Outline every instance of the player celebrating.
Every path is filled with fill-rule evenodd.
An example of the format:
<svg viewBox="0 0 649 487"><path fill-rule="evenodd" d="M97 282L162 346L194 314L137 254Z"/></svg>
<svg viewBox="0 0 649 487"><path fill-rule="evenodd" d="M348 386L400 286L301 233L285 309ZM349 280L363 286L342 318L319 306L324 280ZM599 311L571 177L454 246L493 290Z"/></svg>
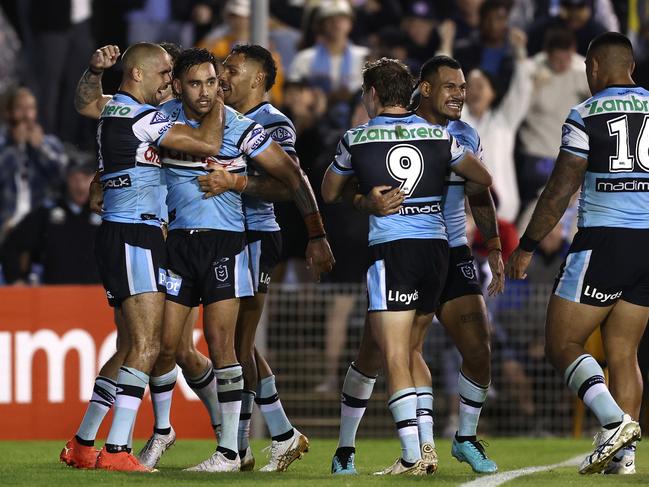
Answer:
<svg viewBox="0 0 649 487"><path fill-rule="evenodd" d="M104 198L103 224L98 232L96 253L100 272L110 303L120 305L131 344L118 376L114 418L107 442L97 458L97 468L128 471L149 471L127 449L128 438L143 394L149 379L149 373L158 354L165 288L165 256L163 235L160 229L160 164L155 145L192 153L200 157L219 149L221 142L223 109L218 104L206 119L207 123L200 129L174 125L165 114L152 107L159 102L159 94L169 86L171 67L169 57L161 46L141 42L128 48L123 57L124 73L119 93L109 100L103 97L84 100L102 113L98 127L98 154Z"/></svg>
<svg viewBox="0 0 649 487"><path fill-rule="evenodd" d="M243 192L243 198L247 238L256 295L241 300L237 324L236 348L238 357L243 369L244 387L239 433L239 447L243 470L253 470L254 460L249 444L249 425L254 401L259 405L272 439L270 461L260 471L283 471L308 449L308 439L293 427L285 414L275 386L275 377L267 362L255 349L254 342L257 326L263 310L272 272L278 261L281 251L281 232L275 218L273 204L252 195L256 195L290 200L291 196L286 186L279 184L275 194L268 194L274 183L267 177L251 176ZM294 147L296 136L294 126L287 117L265 100L265 93L274 85L277 68L270 52L259 45L241 45L234 48L224 62L221 77L224 93L224 99L227 104L263 126L273 140L300 166ZM205 191L218 191L223 173L216 172L198 179ZM249 166L249 174L260 174L254 163ZM316 235L316 239L326 238Z"/></svg>
<svg viewBox="0 0 649 487"><path fill-rule="evenodd" d="M248 268L248 254L245 247L244 222L240 192L246 185L247 177L237 178L233 173L245 171L248 157L292 189L300 210L309 217L321 237L323 232L315 200L297 167L259 125L228 108L226 112L226 128L223 145L217 156L201 160L176 152L163 152L163 159L169 192L167 199L170 216L168 251L167 303L161 354L155 368L161 376L174 368L179 341L188 312L202 301L204 306L205 330L211 360L216 368L217 387L222 416L222 429L217 450L210 458L188 470L218 472L240 470L237 435L243 385L241 367L237 361L234 348L234 335L240 297L252 296L252 284ZM174 87L183 102L176 121L196 126L209 111L217 88L216 61L205 49L189 49L181 54L174 68ZM235 191L224 192L214 197L204 198L196 182L197 176L205 174L208 161L226 166L230 177L238 181ZM307 249L307 255L318 272L330 269L333 261L326 239L313 240Z"/></svg>
<svg viewBox="0 0 649 487"><path fill-rule="evenodd" d="M595 450L585 458L579 469L579 473L597 473L604 470L617 452L640 437L640 426L625 410L636 415L642 385L635 352L649 317L649 262L630 257L643 253L649 243L649 108L649 92L635 85L631 77L635 65L631 42L620 33L608 32L591 41L586 58L586 73L592 97L572 109L563 127L561 150L552 174L537 204L531 220L517 248L506 266L510 278L522 279L538 244L559 221L574 193L582 186L579 208L578 230L558 277L548 307L546 323L546 355L557 370L563 373L567 384L597 416L603 429L595 436ZM614 364L616 379L611 378L621 395L616 403L606 385L601 367L584 349L585 340L608 317L605 347L608 362ZM620 388L620 363L625 364L624 381L632 385Z"/></svg>
<svg viewBox="0 0 649 487"><path fill-rule="evenodd" d="M345 184L354 174L358 179L361 192L366 194L374 187L399 185L405 195L403 206L397 213L383 217L370 216L370 230L369 239L371 262L368 272L368 318L369 330L379 349L386 366L390 397L388 406L393 415L401 441L402 455L395 463L379 474L426 474L426 465L422 462L417 424L417 393L411 369L411 336L414 330L431 321L446 277L448 262L448 242L442 211L444 180L449 166L468 179L487 186L491 184L491 177L479 160L469 153L441 126L433 126L407 110L412 90L412 76L400 61L383 59L365 65L363 72L363 102L371 119L368 123L348 131L340 142L334 161L325 174L322 190L324 200L331 203L341 199Z"/></svg>
<svg viewBox="0 0 649 487"><path fill-rule="evenodd" d="M447 228L450 251L449 270L436 313L461 353L464 361L457 381L460 396L459 427L452 444L452 455L460 461L468 462L476 473L496 472L497 465L487 457L483 447L476 437L477 426L482 406L486 398L490 381L490 345L488 315L466 238L465 187L463 178L451 171L446 180L443 213ZM450 134L481 159L482 152L479 136L473 128L459 120L464 101L466 83L459 62L447 56L435 56L422 65L419 87L416 91L417 114L430 123L447 127ZM356 432L372 390L380 364L380 357L370 335L364 333L357 357L348 370L343 386L339 443L332 462L332 474L356 474L354 462ZM437 453L434 446L432 412L433 395L430 372L421 354L426 331L430 322L423 322L413 332L413 349L411 357L411 368L417 394L417 419L423 460L431 474L437 467ZM488 290L492 295L502 292L504 275L494 206L488 189L471 183L469 202L477 225L485 237L489 250L489 263L493 277ZM355 195L356 208L378 215L396 214L402 207L403 198L397 188L381 193L380 188L374 188L367 196Z"/></svg>

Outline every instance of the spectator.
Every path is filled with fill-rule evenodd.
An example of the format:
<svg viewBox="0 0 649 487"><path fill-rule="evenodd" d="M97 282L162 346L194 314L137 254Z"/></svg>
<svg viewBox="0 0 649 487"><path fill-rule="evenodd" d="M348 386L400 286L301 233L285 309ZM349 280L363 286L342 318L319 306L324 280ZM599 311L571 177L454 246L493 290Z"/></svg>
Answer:
<svg viewBox="0 0 649 487"><path fill-rule="evenodd" d="M639 37L636 43L638 47L636 50L636 66L633 78L637 84L649 90L649 17L642 27L639 33ZM649 16L649 10L646 14Z"/></svg>
<svg viewBox="0 0 649 487"><path fill-rule="evenodd" d="M42 284L91 284L100 282L93 251L96 231L102 219L90 211L88 204L90 183L95 175L95 163L92 164L73 164L68 167L66 179L66 195L54 205L43 205L30 213L10 232L4 245L3 254L3 267L8 283L28 282L33 265L37 263L42 266Z"/></svg>
<svg viewBox="0 0 649 487"><path fill-rule="evenodd" d="M17 82L18 56L21 44L17 34L2 8L0 6L0 99Z"/></svg>
<svg viewBox="0 0 649 487"><path fill-rule="evenodd" d="M382 30L389 27L398 27L402 14L402 6L400 0L362 0L354 2L356 17L351 35L352 39L359 43L366 43L369 39L371 46L377 43L371 38L376 36Z"/></svg>
<svg viewBox="0 0 649 487"><path fill-rule="evenodd" d="M7 230L14 226L31 210L54 198L61 182L61 175L64 167L67 163L67 156L59 139L53 135L45 134L37 119L37 102L32 92L27 88L16 88L8 97L6 117L8 123L0 131L0 242Z"/></svg>
<svg viewBox="0 0 649 487"><path fill-rule="evenodd" d="M456 42L454 46L454 56L460 63L466 73L478 68L489 75L494 81L495 91L498 101L508 89L512 75L515 55L514 46L509 42L510 32L508 26L509 2L505 0L487 0L481 5L479 13L480 20L478 33L461 42Z"/></svg>
<svg viewBox="0 0 649 487"><path fill-rule="evenodd" d="M557 0L514 0L510 18L511 24L526 31L533 23L536 19L550 15L555 16L559 14L559 6ZM592 0L594 19L605 27L608 31L620 31L620 23L615 11L612 0Z"/></svg>
<svg viewBox="0 0 649 487"><path fill-rule="evenodd" d="M555 281L564 258L567 253L570 241L566 238L563 225L559 222L555 227L539 244L538 250L533 257L528 270L528 276L527 281L532 284L552 285Z"/></svg>
<svg viewBox="0 0 649 487"><path fill-rule="evenodd" d="M428 0L414 0L408 2L401 24L401 29L408 35L408 58L415 60L420 67L437 50L439 43L439 39L435 29L436 25L436 14L433 3Z"/></svg>
<svg viewBox="0 0 649 487"><path fill-rule="evenodd" d="M558 16L553 16L547 15L541 18L530 27L528 49L531 55L536 54L542 50L545 34L549 30L553 28L562 27L568 28L575 34L577 41L577 52L585 57L589 42L598 35L607 31L603 25L594 18L590 0L561 0L561 8Z"/></svg>
<svg viewBox="0 0 649 487"><path fill-rule="evenodd" d="M87 67L87 61L96 47L91 30L92 4L91 0L67 0L63 1L39 0L31 0L27 5L33 37L33 58L30 63L33 70L32 79L35 94L39 104L40 119L44 132L57 134L62 140L73 143L87 150L94 149L95 123L83 118L72 108L76 84Z"/></svg>
<svg viewBox="0 0 649 487"><path fill-rule="evenodd" d="M500 202L497 216L511 223L516 219L520 204L517 187L514 159L514 144L517 130L525 116L530 102L532 91L532 83L527 71L525 51L525 36L521 31L512 30L510 43L515 48L516 58L512 83L499 106L495 106L496 96L496 87L488 74L478 69L471 71L467 79L467 90L465 106L462 119L474 127L480 135L485 152L484 161L493 176L493 188Z"/></svg>
<svg viewBox="0 0 649 487"><path fill-rule="evenodd" d="M557 28L547 32L544 51L533 57L529 62L529 71L533 81L535 95L532 99L530 107L519 133L520 153L517 174L521 200L523 207L537 197L538 190L543 187L553 168L559 149L561 138L561 126L570 109L590 96L588 85L584 70L584 58L576 53L576 40L572 31L564 28Z"/></svg>
<svg viewBox="0 0 649 487"><path fill-rule="evenodd" d="M353 21L353 12L347 0L329 0L323 2L317 12L317 41L314 46L298 52L292 64L288 77L291 81L305 80L310 84L323 90L328 96L331 102L348 101L353 93L360 89L362 82L362 66L369 52L366 47L354 45L349 39Z"/></svg>
<svg viewBox="0 0 649 487"><path fill-rule="evenodd" d="M179 18L188 14L183 10L178 10L181 5L186 9L191 5L192 1L176 2L169 0L145 0L140 2L142 7L127 14L128 28L128 45L138 42L152 42L157 43L166 41L181 45L189 46L193 44L194 38L193 26L188 18Z"/></svg>
<svg viewBox="0 0 649 487"><path fill-rule="evenodd" d="M457 43L463 43L468 41L473 37L478 34L480 23L480 8L485 0L455 0L456 6L450 18L456 26L456 32L455 39Z"/></svg>

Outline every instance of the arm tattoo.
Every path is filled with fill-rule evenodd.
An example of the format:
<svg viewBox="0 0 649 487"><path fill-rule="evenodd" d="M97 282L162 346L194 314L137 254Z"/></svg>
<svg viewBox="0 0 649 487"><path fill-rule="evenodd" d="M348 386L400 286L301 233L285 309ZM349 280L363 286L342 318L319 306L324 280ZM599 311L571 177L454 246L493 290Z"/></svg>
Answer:
<svg viewBox="0 0 649 487"><path fill-rule="evenodd" d="M315 195L306 174L300 170L300 183L293 196L293 199L302 216L305 216L319 211Z"/></svg>
<svg viewBox="0 0 649 487"><path fill-rule="evenodd" d="M92 73L87 69L82 76L77 86L74 99L74 105L77 110L81 110L92 103L100 99L103 95L101 83L101 75L97 75Z"/></svg>
<svg viewBox="0 0 649 487"><path fill-rule="evenodd" d="M556 226L566 209L573 195L581 186L587 166L587 160L562 151L559 156L549 180L538 201L531 220L524 234L533 240L540 241Z"/></svg>
<svg viewBox="0 0 649 487"><path fill-rule="evenodd" d="M489 190L487 188L485 191L468 196L469 205L476 225L485 240L485 241L498 236L498 227L495 206Z"/></svg>
<svg viewBox="0 0 649 487"><path fill-rule="evenodd" d="M243 193L266 201L277 202L293 201L293 195L287 186L280 181L270 176L248 176L248 183Z"/></svg>

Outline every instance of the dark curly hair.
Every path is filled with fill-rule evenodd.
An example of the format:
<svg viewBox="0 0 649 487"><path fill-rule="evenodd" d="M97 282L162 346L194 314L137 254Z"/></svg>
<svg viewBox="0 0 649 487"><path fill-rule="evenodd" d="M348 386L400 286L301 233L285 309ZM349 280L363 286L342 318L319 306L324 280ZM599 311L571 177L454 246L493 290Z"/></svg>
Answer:
<svg viewBox="0 0 649 487"><path fill-rule="evenodd" d="M219 71L218 62L214 56L207 50L202 48L192 48L182 51L174 63L173 72L173 77L178 78L189 70L191 67L206 63L211 63L214 67L217 74Z"/></svg>
<svg viewBox="0 0 649 487"><path fill-rule="evenodd" d="M277 65L270 52L262 46L254 44L247 44L243 45L237 45L231 50L230 55L241 54L247 59L252 59L259 63L266 75L265 82L265 91L269 91L275 84L277 72Z"/></svg>

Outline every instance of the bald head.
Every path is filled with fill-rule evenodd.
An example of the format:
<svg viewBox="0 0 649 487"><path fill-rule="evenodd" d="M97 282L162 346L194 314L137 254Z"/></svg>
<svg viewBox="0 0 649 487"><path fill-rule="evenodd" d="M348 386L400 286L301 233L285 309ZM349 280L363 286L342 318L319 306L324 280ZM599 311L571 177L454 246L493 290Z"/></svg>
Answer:
<svg viewBox="0 0 649 487"><path fill-rule="evenodd" d="M161 57L167 56L166 52L160 45L151 43L142 42L131 45L123 54L122 61L125 73L129 72L134 68L139 67L141 68L150 66L153 61L157 61Z"/></svg>
<svg viewBox="0 0 649 487"><path fill-rule="evenodd" d="M615 32L608 32L598 36L590 43L586 58L586 72L591 92L594 94L612 84L634 84L631 75L635 66L632 44L626 36Z"/></svg>
<svg viewBox="0 0 649 487"><path fill-rule="evenodd" d="M171 58L160 45L145 42L132 45L127 49L122 58L123 68L123 77L120 89L129 93L139 100L149 104L156 105L161 98L161 94L167 89L171 82Z"/></svg>

